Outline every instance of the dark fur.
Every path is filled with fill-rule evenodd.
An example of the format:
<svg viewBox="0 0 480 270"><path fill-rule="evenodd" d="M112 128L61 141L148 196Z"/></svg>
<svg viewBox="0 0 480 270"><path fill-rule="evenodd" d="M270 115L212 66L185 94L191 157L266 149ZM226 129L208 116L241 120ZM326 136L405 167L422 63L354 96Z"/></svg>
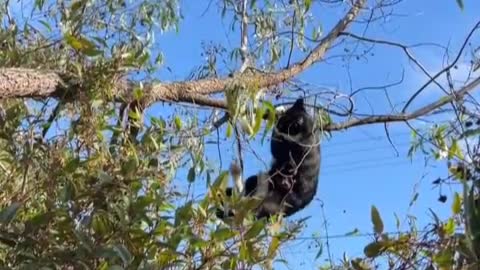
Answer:
<svg viewBox="0 0 480 270"><path fill-rule="evenodd" d="M280 116L272 133L271 150L273 161L271 168L268 172L264 172L249 177L245 182L244 194L247 196L254 196L262 200L256 212L256 218L268 217L282 212L285 216L289 216L301 210L311 202L316 194L320 169L320 154L319 137L314 127L314 120L307 112L304 106L303 99L298 99L293 106ZM224 212L220 210L216 212L219 218L224 218ZM227 195L231 197L232 189L227 188ZM229 216L234 215L230 211Z"/></svg>

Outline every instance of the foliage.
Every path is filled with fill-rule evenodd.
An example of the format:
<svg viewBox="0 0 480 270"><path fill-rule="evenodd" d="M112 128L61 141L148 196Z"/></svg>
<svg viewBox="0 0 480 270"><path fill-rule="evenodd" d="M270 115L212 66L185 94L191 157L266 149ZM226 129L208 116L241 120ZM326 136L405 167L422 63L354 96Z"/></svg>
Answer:
<svg viewBox="0 0 480 270"><path fill-rule="evenodd" d="M229 175L223 172L212 184L211 193L199 201L183 200L186 196L170 187L169 168L176 168L175 161L170 160L177 149L187 147L193 155L199 149L174 139L177 127L175 120L168 122L161 118L151 119L153 124L135 143L120 134L122 144L109 144L103 135L108 130L118 131L120 127L116 124L108 124L103 119L113 112L108 108L89 108L96 111L91 115L84 114L62 134L58 134L53 141L39 137L35 129L42 126L42 122L26 126L19 121L27 115L22 102L14 102L10 104L4 104L6 112L5 125L1 133L1 167L3 172L0 181L3 191L1 199L2 209L0 213L1 243L0 261L4 267L41 267L54 269L64 267L105 269L116 268L136 268L147 269L161 267L183 268L220 266L234 269L237 264L251 265L272 260L282 242L286 241L295 232L282 230L278 222L267 226L261 220L243 226L241 220L236 224L241 230L233 230L228 225L211 226L215 218L216 193L221 192L217 185ZM193 168L196 174L204 173L206 169L201 161Z"/></svg>
<svg viewBox="0 0 480 270"><path fill-rule="evenodd" d="M3 190L0 200L0 266L8 268L77 269L234 269L262 265L270 268L280 246L301 229L302 223L283 228L281 219L266 224L264 220L253 222L248 211L254 204L250 201L239 201L240 215L248 221L233 220L231 224L216 224L215 209L224 191L218 187L229 175L221 171L215 181L203 155L203 139L208 133L201 132L199 137L192 134L192 130L202 130L195 119L186 119L179 114L171 118L151 117L149 126L142 127L143 113L137 109L127 112L128 123L141 131L136 137L125 127L122 112L109 94L115 79L126 74L133 79L142 74L152 74L162 62L162 52L152 49L154 33L178 28L180 16L177 1L99 1L35 1L32 6L32 16L26 20L10 15L11 4L7 2L1 11L10 26L0 30L3 42L0 54L0 67L31 67L60 71L70 79L80 82L80 98L67 103L60 100L33 101L11 100L1 102L2 111L0 137L0 184ZM210 192L200 199L194 199L171 184L176 170L187 165L185 155L193 158L186 181L193 182L202 177L210 186ZM274 121L273 106L266 101L258 105L256 99L252 101L255 116L247 124L251 136L258 134L264 124L263 114L269 110L265 129L271 129ZM257 24L265 25L257 29L265 34L274 20L255 7L258 13ZM272 57L276 60L281 52L281 43L276 43ZM141 86L134 94L140 99L144 90ZM225 0L226 8L234 4Z"/></svg>

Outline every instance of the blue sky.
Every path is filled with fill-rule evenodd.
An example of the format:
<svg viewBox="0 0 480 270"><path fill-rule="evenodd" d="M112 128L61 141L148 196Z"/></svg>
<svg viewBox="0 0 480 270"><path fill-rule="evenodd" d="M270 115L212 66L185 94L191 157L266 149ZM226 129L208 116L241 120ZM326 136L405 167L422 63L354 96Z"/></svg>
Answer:
<svg viewBox="0 0 480 270"><path fill-rule="evenodd" d="M393 124L389 126L392 139L399 152L398 157L387 139L382 125L370 125L333 133L331 140L324 139L322 145L322 164L319 189L315 201L308 208L291 218L311 217L302 235L307 238L315 234L325 237L324 217L327 222L328 236L342 235L357 228L362 233L369 233L373 230L370 221L370 206L376 205L383 217L386 231L396 231L394 213L400 217L403 230L408 228L406 217L410 215L416 216L420 228L431 220L427 208L431 208L442 217L449 215L451 199L445 205L437 201L439 190L432 190L431 181L446 174L446 168L443 163L424 165L423 156L417 155L411 162L407 157L411 134L404 124ZM465 11L460 11L454 0L440 1L403 1L393 10L398 16L390 17L387 22L372 25L365 34L369 37L410 44L432 42L450 46L452 53L456 52L467 33L480 17L478 13L480 5L474 1L465 1ZM207 6L203 1L183 3L184 20L181 25L179 33L167 33L156 40L166 56L165 63L173 72L159 72L162 80L183 80L191 70L201 62L201 41L211 40L222 44L228 48L239 42L238 34L228 32L229 21L222 21L214 5L205 15L201 16ZM400 79L402 70L406 71L403 84L388 90L395 103L403 102L428 79L411 64L398 48L375 46L374 56L365 61L352 61L349 71L354 88L386 84ZM297 78L312 85L331 88L348 93L350 89L347 69L338 61L331 64L318 64ZM327 257L326 247L319 261L313 261L318 250L307 240L293 242L282 250L282 255L290 264L290 269L312 268ZM349 256L363 255L363 246L369 241L369 237L341 237L328 239L333 260L340 259L344 251ZM413 53L425 66L431 74L442 68L443 52L439 49L431 46L414 49ZM383 94L372 92L368 95L369 103L362 96L357 102L358 110L368 113L373 106L375 113L388 113L389 107ZM320 18L326 32L337 21L343 10L329 12L315 4L313 13ZM253 174L265 168L264 163L251 153L245 153L245 175ZM267 164L270 160L268 143L252 142L252 148ZM417 107L437 97L439 92L432 88L424 94L413 106ZM206 154L213 164L219 164L216 145L206 149ZM223 170L227 169L232 158L232 151L222 151ZM195 184L196 195L204 193L205 183L200 178ZM162 115L168 115L164 108L156 106L148 112L155 116L162 110ZM415 192L420 192L419 198L411 208L409 204ZM185 182L185 173L177 172L178 183ZM356 26L349 31L360 34L364 27ZM232 149L232 141L222 142L222 147ZM460 68L457 76L461 77L464 69ZM444 188L443 192L449 195L451 191ZM322 202L326 216L322 216Z"/></svg>

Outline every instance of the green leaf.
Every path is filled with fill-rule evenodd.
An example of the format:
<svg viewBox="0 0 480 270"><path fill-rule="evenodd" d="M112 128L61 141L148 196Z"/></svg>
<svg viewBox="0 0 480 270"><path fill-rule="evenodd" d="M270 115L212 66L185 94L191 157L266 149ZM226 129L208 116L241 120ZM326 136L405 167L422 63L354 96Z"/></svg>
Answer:
<svg viewBox="0 0 480 270"><path fill-rule="evenodd" d="M195 172L195 168L193 167L191 167L188 172L187 179L189 183L190 181L190 183L194 182L196 173Z"/></svg>
<svg viewBox="0 0 480 270"><path fill-rule="evenodd" d="M177 130L181 130L182 126L182 121L180 117L179 116L175 116L174 120L175 126Z"/></svg>
<svg viewBox="0 0 480 270"><path fill-rule="evenodd" d="M175 226L179 226L179 225L187 222L191 219L192 215L192 202L190 201L184 205L180 207L178 207L175 213L175 220L174 222Z"/></svg>
<svg viewBox="0 0 480 270"><path fill-rule="evenodd" d="M102 185L111 183L113 181L113 177L106 173L107 172L102 171L98 171L98 175L97 176L100 181L100 185L101 183Z"/></svg>
<svg viewBox="0 0 480 270"><path fill-rule="evenodd" d="M433 261L438 264L438 266L447 268L448 270L452 266L453 260L453 254L451 250L442 250L437 254L433 256Z"/></svg>
<svg viewBox="0 0 480 270"><path fill-rule="evenodd" d="M243 131L248 135L252 135L253 134L253 130L250 123L249 122L245 117L241 117L239 120L241 126Z"/></svg>
<svg viewBox="0 0 480 270"><path fill-rule="evenodd" d="M137 109L133 110L129 110L128 113L129 118L135 121L139 121L141 118L141 114L139 110Z"/></svg>
<svg viewBox="0 0 480 270"><path fill-rule="evenodd" d="M385 247L385 243L383 242L373 242L369 244L364 248L364 253L367 257L372 258L376 257L382 253L384 251Z"/></svg>
<svg viewBox="0 0 480 270"><path fill-rule="evenodd" d="M268 117L266 126L264 134L262 137L261 142L263 145L264 140L266 137L269 131L271 130L275 123L276 115L276 111L274 105L267 101L264 101L263 104L264 108L265 106L265 111L268 112Z"/></svg>
<svg viewBox="0 0 480 270"><path fill-rule="evenodd" d="M87 50L95 50L95 45L90 41L85 38L81 37L76 37L70 34L65 34L65 39L66 43L76 50L84 52Z"/></svg>
<svg viewBox="0 0 480 270"><path fill-rule="evenodd" d="M273 237L268 249L268 257L272 258L275 257L276 252L281 243L278 237Z"/></svg>
<svg viewBox="0 0 480 270"><path fill-rule="evenodd" d="M311 6L312 0L305 0L305 11L308 11L309 10Z"/></svg>
<svg viewBox="0 0 480 270"><path fill-rule="evenodd" d="M141 87L138 87L134 89L133 94L135 100L141 100L141 99L143 96L144 95L143 90Z"/></svg>
<svg viewBox="0 0 480 270"><path fill-rule="evenodd" d="M265 112L265 111L264 107L261 107L257 109L255 117L255 122L253 128L253 132L251 136L252 137L257 134L260 129L263 120L263 116Z"/></svg>
<svg viewBox="0 0 480 270"><path fill-rule="evenodd" d="M319 249L315 257L315 261L316 260L323 254L323 244L321 243L319 243Z"/></svg>
<svg viewBox="0 0 480 270"><path fill-rule="evenodd" d="M132 257L132 256L128 250L124 245L120 244L114 246L113 249L116 253L119 258L121 258L124 264L129 264L133 258Z"/></svg>
<svg viewBox="0 0 480 270"><path fill-rule="evenodd" d="M84 232L80 230L74 230L73 232L77 240L81 246L89 252L91 252L93 251L93 247L94 245L89 236Z"/></svg>
<svg viewBox="0 0 480 270"><path fill-rule="evenodd" d="M449 218L447 223L444 225L444 229L447 234L449 235L453 235L455 232L455 223L453 218Z"/></svg>
<svg viewBox="0 0 480 270"><path fill-rule="evenodd" d="M41 228L42 226L47 224L54 218L55 214L54 212L48 211L50 212L40 213L38 214L33 217L25 223L25 231L27 234L37 230Z"/></svg>
<svg viewBox="0 0 480 270"><path fill-rule="evenodd" d="M103 52L104 51L92 48L87 48L82 51L85 55L93 57L96 56L101 55Z"/></svg>
<svg viewBox="0 0 480 270"><path fill-rule="evenodd" d="M383 222L379 213L376 207L372 205L371 210L371 218L374 228L374 232L378 234L380 234L383 232L384 228Z"/></svg>
<svg viewBox="0 0 480 270"><path fill-rule="evenodd" d="M13 219L15 217L18 210L21 206L21 204L17 202L14 202L7 207L1 210L0 213L0 224L9 224Z"/></svg>
<svg viewBox="0 0 480 270"><path fill-rule="evenodd" d="M40 23L46 28L47 28L48 32L51 32L52 30L51 26L45 21L43 20L39 20Z"/></svg>
<svg viewBox="0 0 480 270"><path fill-rule="evenodd" d="M226 135L227 138L230 138L232 135L233 128L231 122L230 124L230 120L227 124Z"/></svg>
<svg viewBox="0 0 480 270"><path fill-rule="evenodd" d="M78 167L80 163L80 159L78 158L72 158L71 160L70 158L65 166L63 171L67 173L71 173L75 172Z"/></svg>
<svg viewBox="0 0 480 270"><path fill-rule="evenodd" d="M455 214L459 214L461 210L462 202L462 200L458 192L455 192L453 201L452 206L452 212Z"/></svg>
<svg viewBox="0 0 480 270"><path fill-rule="evenodd" d="M464 10L464 5L463 0L456 0L458 6L459 6L462 11Z"/></svg>
<svg viewBox="0 0 480 270"><path fill-rule="evenodd" d="M72 13L76 12L78 10L83 7L84 7L85 3L84 1L74 1L71 6L71 9Z"/></svg>
<svg viewBox="0 0 480 270"><path fill-rule="evenodd" d="M371 268L361 259L359 258L355 258L357 259L351 260L351 263L354 270L370 270Z"/></svg>
<svg viewBox="0 0 480 270"><path fill-rule="evenodd" d="M37 8L38 8L39 11L42 9L45 2L44 0L35 0L35 5L33 5Z"/></svg>
<svg viewBox="0 0 480 270"><path fill-rule="evenodd" d="M244 239L249 239L258 236L259 234L265 226L263 220L258 220L253 224L244 236Z"/></svg>
<svg viewBox="0 0 480 270"><path fill-rule="evenodd" d="M224 190L227 186L228 185L228 181L229 171L222 171L220 174L214 181L211 188L213 190L220 189Z"/></svg>
<svg viewBox="0 0 480 270"><path fill-rule="evenodd" d="M452 144L449 149L448 154L448 158L451 159L455 157L458 157L459 159L463 159L463 155L459 146L457 140L453 140Z"/></svg>
<svg viewBox="0 0 480 270"><path fill-rule="evenodd" d="M235 236L235 232L228 228L219 228L212 234L212 238L218 241L224 241L229 239Z"/></svg>
<svg viewBox="0 0 480 270"><path fill-rule="evenodd" d="M109 222L107 218L103 214L97 213L93 215L92 222L92 229L99 235L105 235L111 232L111 227L109 226Z"/></svg>

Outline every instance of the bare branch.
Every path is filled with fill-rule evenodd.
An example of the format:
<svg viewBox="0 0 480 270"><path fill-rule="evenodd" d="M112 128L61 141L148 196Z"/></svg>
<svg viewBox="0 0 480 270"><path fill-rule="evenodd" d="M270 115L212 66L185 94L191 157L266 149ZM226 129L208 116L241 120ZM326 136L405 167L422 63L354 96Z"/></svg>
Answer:
<svg viewBox="0 0 480 270"><path fill-rule="evenodd" d="M480 83L480 77L477 78L465 86L461 89L452 93L451 95L445 96L436 101L425 106L410 113L406 113L386 115L375 115L364 118L358 119L352 119L342 123L326 125L323 129L329 131L340 130L356 126L376 123L397 122L403 122L414 119L418 117L426 115L431 112L437 109L450 102L461 98L467 94L475 89Z"/></svg>
<svg viewBox="0 0 480 270"><path fill-rule="evenodd" d="M248 21L249 23L247 12L248 1L246 0L242 0L241 5L242 3L241 12L242 10L241 23L241 45L240 50L242 58L243 63L240 69L240 73L243 73L249 65L249 61L250 59L248 53Z"/></svg>
<svg viewBox="0 0 480 270"><path fill-rule="evenodd" d="M428 80L419 90L417 90L407 102L401 112L405 112L409 106L413 101L428 85L442 74L449 70L454 66L455 66L459 59L464 49L467 45L470 39L476 30L480 29L480 21L475 24L475 25L471 30L464 42L456 57L452 63L447 66L435 75Z"/></svg>

